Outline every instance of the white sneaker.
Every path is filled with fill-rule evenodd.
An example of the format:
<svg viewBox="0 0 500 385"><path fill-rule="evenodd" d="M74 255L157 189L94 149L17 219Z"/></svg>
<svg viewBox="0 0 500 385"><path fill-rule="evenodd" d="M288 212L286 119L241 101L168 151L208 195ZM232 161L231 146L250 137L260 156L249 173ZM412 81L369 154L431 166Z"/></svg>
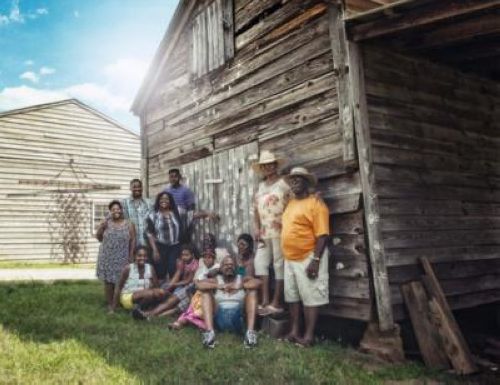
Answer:
<svg viewBox="0 0 500 385"><path fill-rule="evenodd" d="M212 330L210 330L202 333L202 344L207 348L213 349L215 346L215 332Z"/></svg>
<svg viewBox="0 0 500 385"><path fill-rule="evenodd" d="M247 348L252 348L257 346L257 333L253 330L247 330L244 340L244 346Z"/></svg>

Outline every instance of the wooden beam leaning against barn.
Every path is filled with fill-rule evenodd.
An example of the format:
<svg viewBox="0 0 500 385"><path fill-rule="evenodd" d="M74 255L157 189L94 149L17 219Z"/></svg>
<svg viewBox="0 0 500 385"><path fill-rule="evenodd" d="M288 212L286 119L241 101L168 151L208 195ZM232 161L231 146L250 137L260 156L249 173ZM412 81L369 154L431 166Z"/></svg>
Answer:
<svg viewBox="0 0 500 385"><path fill-rule="evenodd" d="M356 160L356 153L354 139L354 132L353 115L351 105L348 94L349 83L348 76L348 66L346 62L347 58L346 38L342 16L342 12L340 8L332 4L328 4L329 29L334 68L336 76L336 83L339 106L339 120L342 126L343 144L343 158L344 162L352 162Z"/></svg>
<svg viewBox="0 0 500 385"><path fill-rule="evenodd" d="M394 324L390 292L382 235L380 225L380 218L377 193L376 193L371 150L371 144L364 81L364 72L361 53L357 44L347 41L347 66L349 86L347 90L349 96L350 106L354 119L355 141L357 149L364 205L365 221L367 225L367 233L369 252L378 321L380 330L384 332L394 330Z"/></svg>

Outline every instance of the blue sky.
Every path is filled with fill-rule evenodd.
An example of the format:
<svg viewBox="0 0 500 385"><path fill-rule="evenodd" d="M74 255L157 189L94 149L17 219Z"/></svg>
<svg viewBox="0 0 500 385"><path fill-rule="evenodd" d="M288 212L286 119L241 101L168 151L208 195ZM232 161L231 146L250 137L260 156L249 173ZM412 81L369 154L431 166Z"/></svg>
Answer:
<svg viewBox="0 0 500 385"><path fill-rule="evenodd" d="M0 111L74 97L92 106L133 130L139 130L139 123L129 110L136 92L159 43L165 32L178 0L0 0Z"/></svg>

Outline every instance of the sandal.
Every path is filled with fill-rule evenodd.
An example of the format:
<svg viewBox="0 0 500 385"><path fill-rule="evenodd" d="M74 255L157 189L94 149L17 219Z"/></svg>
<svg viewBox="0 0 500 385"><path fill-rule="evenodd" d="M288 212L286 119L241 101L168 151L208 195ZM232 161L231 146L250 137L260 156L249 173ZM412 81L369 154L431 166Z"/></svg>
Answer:
<svg viewBox="0 0 500 385"><path fill-rule="evenodd" d="M270 313L268 314L279 314L284 312L284 309L282 308L278 308L269 304L270 305L267 305L265 309Z"/></svg>
<svg viewBox="0 0 500 385"><path fill-rule="evenodd" d="M287 335L283 337L278 339L278 341L292 343L296 343L297 341L297 337L289 335Z"/></svg>
<svg viewBox="0 0 500 385"><path fill-rule="evenodd" d="M310 341L309 341L299 338L300 339L296 339L294 345L301 348L312 348L310 347L314 346L314 340Z"/></svg>

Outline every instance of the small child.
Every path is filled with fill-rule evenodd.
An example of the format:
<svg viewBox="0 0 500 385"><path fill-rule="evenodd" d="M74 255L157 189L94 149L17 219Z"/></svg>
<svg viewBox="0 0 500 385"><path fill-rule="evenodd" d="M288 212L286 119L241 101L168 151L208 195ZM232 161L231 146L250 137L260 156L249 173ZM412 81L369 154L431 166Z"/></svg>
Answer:
<svg viewBox="0 0 500 385"><path fill-rule="evenodd" d="M189 306L191 295L194 290L193 278L198 268L198 261L195 257L195 251L193 246L189 245L183 245L181 251L181 256L177 261L177 266L176 271L172 279L167 285L163 287L163 291L165 300L153 309L145 312L140 311L136 311L136 317L148 319L155 316L167 315L176 310L185 311Z"/></svg>
<svg viewBox="0 0 500 385"><path fill-rule="evenodd" d="M124 267L114 293L113 300L110 312L114 312L120 301L123 308L129 310L136 306L147 305L159 301L163 296L163 290L158 288L158 282L154 268L150 264L146 263L147 255L147 250L145 246L140 246L135 249L134 256L134 262Z"/></svg>
<svg viewBox="0 0 500 385"><path fill-rule="evenodd" d="M169 325L170 329L178 330L189 323L193 324L202 330L206 330L205 322L203 318L202 303L202 291L196 291L192 298L189 306L187 310L181 314L177 320ZM215 263L216 255L215 250L210 248L206 248L203 253L202 262L195 275L195 282L206 279L207 277L217 273L220 265Z"/></svg>

